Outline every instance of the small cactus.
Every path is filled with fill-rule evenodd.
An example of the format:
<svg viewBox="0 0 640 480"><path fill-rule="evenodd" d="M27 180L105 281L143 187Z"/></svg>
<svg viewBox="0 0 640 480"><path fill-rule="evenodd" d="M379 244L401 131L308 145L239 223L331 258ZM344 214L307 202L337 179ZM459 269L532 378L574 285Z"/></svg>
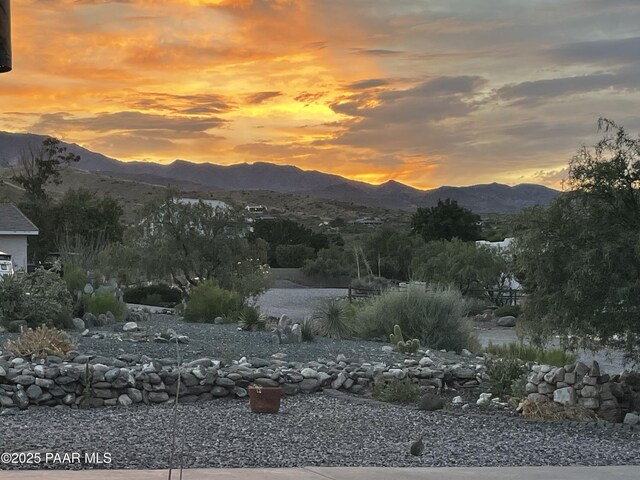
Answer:
<svg viewBox="0 0 640 480"><path fill-rule="evenodd" d="M401 327L400 326L396 324L394 327L394 333L390 334L390 342L394 345L396 345L401 342L405 342L401 331Z"/></svg>
<svg viewBox="0 0 640 480"><path fill-rule="evenodd" d="M405 341L400 326L396 324L394 327L394 333L390 334L390 339L391 343L395 346L398 351L402 353L414 353L420 348L420 343L418 339L409 339Z"/></svg>

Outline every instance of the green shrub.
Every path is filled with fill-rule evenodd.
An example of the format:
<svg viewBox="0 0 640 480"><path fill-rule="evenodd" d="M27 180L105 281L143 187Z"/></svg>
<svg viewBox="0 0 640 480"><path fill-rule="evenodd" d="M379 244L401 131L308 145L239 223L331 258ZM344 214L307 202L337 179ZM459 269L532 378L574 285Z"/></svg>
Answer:
<svg viewBox="0 0 640 480"><path fill-rule="evenodd" d="M317 328L315 322L313 318L304 318L300 325L301 327L302 341L314 341L317 332Z"/></svg>
<svg viewBox="0 0 640 480"><path fill-rule="evenodd" d="M521 314L521 309L520 305L505 305L500 307L495 310L494 315L496 318L507 316L512 316L517 317Z"/></svg>
<svg viewBox="0 0 640 480"><path fill-rule="evenodd" d="M401 380L397 379L387 380L383 380L379 378L375 381L372 394L374 398L380 401L392 403L411 404L417 403L420 393L418 385L405 378Z"/></svg>
<svg viewBox="0 0 640 480"><path fill-rule="evenodd" d="M238 292L221 289L214 280L208 280L201 283L193 289L186 305L184 316L186 321L202 323L213 323L214 319L219 316L229 318L236 316L241 310L243 306L243 298Z"/></svg>
<svg viewBox="0 0 640 480"><path fill-rule="evenodd" d="M275 250L276 261L279 267L284 268L297 268L302 267L307 260L315 258L316 254L314 248L300 244L298 245L278 245Z"/></svg>
<svg viewBox="0 0 640 480"><path fill-rule="evenodd" d="M182 290L162 284L155 284L146 286L139 286L128 289L124 292L124 301L130 303L166 307L172 307L182 301ZM147 303L152 301L155 303Z"/></svg>
<svg viewBox="0 0 640 480"><path fill-rule="evenodd" d="M494 345L490 343L486 348L485 352L500 358L511 359L518 359L524 362L535 362L541 364L547 364L559 367L577 362L577 354L558 348L544 349L522 343L513 343L502 345Z"/></svg>
<svg viewBox="0 0 640 480"><path fill-rule="evenodd" d="M422 288L409 288L405 291L388 291L364 304L357 312L357 330L364 338L386 340L389 332L393 331L395 325L399 325L405 337L418 339L422 345L432 348L451 350L459 352L465 348L473 352L479 350L479 344L471 324L464 316L467 310L466 302L457 290L449 289L436 289L426 291Z"/></svg>
<svg viewBox="0 0 640 480"><path fill-rule="evenodd" d="M260 312L259 308L245 305L242 309L238 316L238 322L241 329L247 331L257 331L265 329L267 321L265 316Z"/></svg>
<svg viewBox="0 0 640 480"><path fill-rule="evenodd" d="M52 355L64 356L69 352L75 348L75 346L66 333L55 328L49 328L44 326L34 329L28 329L23 331L17 340L9 340L6 344L6 349L15 356L28 358L34 356L42 357Z"/></svg>
<svg viewBox="0 0 640 480"><path fill-rule="evenodd" d="M488 359L485 363L485 381L489 388L490 392L499 397L514 395L513 386L526 374L529 369L527 364L518 359L508 358L497 358L493 359Z"/></svg>
<svg viewBox="0 0 640 480"><path fill-rule="evenodd" d="M27 313L26 308L27 297L24 285L19 275L9 275L7 276L0 276L0 324L7 326L11 321L22 320Z"/></svg>
<svg viewBox="0 0 640 480"><path fill-rule="evenodd" d="M42 325L55 326L63 328L69 327L71 323L72 305L72 299L65 282L55 273L39 269L29 274L19 274L3 277L0 281L0 322L6 324L15 320L25 320L30 327Z"/></svg>
<svg viewBox="0 0 640 480"><path fill-rule="evenodd" d="M86 311L95 315L105 314L110 311L118 321L122 321L127 318L128 310L125 303L119 301L112 292L102 292L100 293L94 293L93 295L86 297L85 304L85 309Z"/></svg>
<svg viewBox="0 0 640 480"><path fill-rule="evenodd" d="M70 293L74 295L78 292L82 292L87 282L87 277L86 273L82 267L76 265L70 264L65 264L64 267L63 279L65 282Z"/></svg>
<svg viewBox="0 0 640 480"><path fill-rule="evenodd" d="M337 299L331 299L323 302L315 309L313 317L319 335L337 339L349 337L353 333L353 329L345 308L345 301Z"/></svg>

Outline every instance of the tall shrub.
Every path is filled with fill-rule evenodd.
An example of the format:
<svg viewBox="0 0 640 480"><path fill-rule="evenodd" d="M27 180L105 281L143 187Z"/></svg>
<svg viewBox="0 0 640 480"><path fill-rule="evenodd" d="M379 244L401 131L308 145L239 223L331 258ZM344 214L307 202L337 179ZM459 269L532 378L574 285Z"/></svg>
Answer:
<svg viewBox="0 0 640 480"><path fill-rule="evenodd" d="M229 317L237 315L241 310L243 306L243 298L239 293L222 289L213 279L203 282L193 289L187 303L185 311L185 320L193 322L204 323L212 323L217 316Z"/></svg>
<svg viewBox="0 0 640 480"><path fill-rule="evenodd" d="M421 344L433 348L460 351L465 348L474 351L480 348L470 322L464 316L468 308L466 301L458 291L450 288L441 288L425 291L423 287L410 287L405 291L388 291L373 299L358 310L357 317L358 328L362 336L369 338L387 339L389 334L393 332L394 325L398 324L406 337L419 339Z"/></svg>

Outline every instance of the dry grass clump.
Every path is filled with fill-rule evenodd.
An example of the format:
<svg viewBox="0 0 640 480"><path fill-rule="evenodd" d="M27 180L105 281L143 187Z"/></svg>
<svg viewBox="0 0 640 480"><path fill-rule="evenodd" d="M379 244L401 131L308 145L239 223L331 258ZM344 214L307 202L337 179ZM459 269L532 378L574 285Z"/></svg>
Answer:
<svg viewBox="0 0 640 480"><path fill-rule="evenodd" d="M66 332L53 328L43 326L35 329L30 328L22 331L21 336L16 340L8 340L5 346L7 350L12 354L19 357L44 356L51 355L64 356L76 346L71 340Z"/></svg>
<svg viewBox="0 0 640 480"><path fill-rule="evenodd" d="M555 402L538 402L525 400L520 404L518 409L524 418L539 420L568 421L585 421L596 420L597 418L594 411L579 405L570 406L568 405L564 406Z"/></svg>

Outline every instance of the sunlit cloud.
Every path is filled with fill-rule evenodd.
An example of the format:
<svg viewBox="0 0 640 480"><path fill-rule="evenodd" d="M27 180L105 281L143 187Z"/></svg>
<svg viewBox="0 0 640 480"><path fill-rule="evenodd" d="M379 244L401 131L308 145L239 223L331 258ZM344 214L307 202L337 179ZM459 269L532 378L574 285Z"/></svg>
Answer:
<svg viewBox="0 0 640 480"><path fill-rule="evenodd" d="M222 164L268 161L338 174L378 184L392 179L422 188L492 182L537 182L559 187L568 159L578 147L597 140L596 118L611 117L633 132L640 128L640 39L637 35L640 5L632 0L548 0L544 2L401 0L389 2L282 0L27 0L12 3L14 71L0 76L0 130L51 134L125 161L146 160L167 163L177 158Z"/></svg>

